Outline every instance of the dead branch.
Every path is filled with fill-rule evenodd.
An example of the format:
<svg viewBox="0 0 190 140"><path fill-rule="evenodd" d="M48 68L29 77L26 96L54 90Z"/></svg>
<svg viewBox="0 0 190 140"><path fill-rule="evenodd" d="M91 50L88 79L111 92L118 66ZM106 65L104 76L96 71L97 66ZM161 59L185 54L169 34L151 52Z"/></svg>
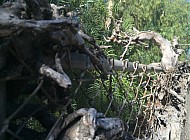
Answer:
<svg viewBox="0 0 190 140"><path fill-rule="evenodd" d="M132 38L129 38L129 41L127 45L125 45L125 49L122 55L121 56L121 60L123 60L125 55L128 50L130 43L131 45Z"/></svg>
<svg viewBox="0 0 190 140"><path fill-rule="evenodd" d="M185 102L185 99L179 95L178 96L178 92L177 94L174 90L170 89L169 92L171 94L177 98L177 99L183 103Z"/></svg>
<svg viewBox="0 0 190 140"><path fill-rule="evenodd" d="M163 69L167 71L172 70L174 70L177 64L178 58L178 54L175 53L172 47L173 47L172 43L166 39L164 38L159 34L155 32L151 31L144 31L138 32L137 30L137 34L134 38L133 36L133 40L137 40L135 39L142 40L154 40L158 46L159 46L162 53L161 66L162 64Z"/></svg>
<svg viewBox="0 0 190 140"><path fill-rule="evenodd" d="M178 57L180 53L177 52L177 49L175 52L173 48L177 48L179 46L176 38L175 37L172 43L166 39L164 38L159 34L155 32L151 31L138 31L138 30L134 28L135 35L130 35L124 32L120 31L121 30L117 28L117 30L115 29L113 29L111 37L109 37L105 40L108 42L115 42L124 46L125 46L125 49L122 55L121 54L121 59L123 59L128 49L129 45L134 44L139 44L148 46L142 41L150 40L154 41L159 47L162 53L161 65L165 71L171 71L175 70L178 61ZM119 23L120 24L116 26L118 26L121 24Z"/></svg>
<svg viewBox="0 0 190 140"><path fill-rule="evenodd" d="M71 81L69 77L68 77L66 73L63 72L62 74L57 72L49 67L45 65L42 65L39 70L39 73L52 79L58 83L59 85L60 86L66 88L70 87L71 85Z"/></svg>

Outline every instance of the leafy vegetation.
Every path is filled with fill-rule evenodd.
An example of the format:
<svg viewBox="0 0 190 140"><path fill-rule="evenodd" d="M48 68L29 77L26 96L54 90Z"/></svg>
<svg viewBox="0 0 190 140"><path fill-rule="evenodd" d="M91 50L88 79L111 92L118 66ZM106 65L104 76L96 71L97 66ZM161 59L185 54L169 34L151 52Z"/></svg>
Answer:
<svg viewBox="0 0 190 140"><path fill-rule="evenodd" d="M122 30L125 31L131 32L133 26L134 27L141 31L144 30L152 30L157 32L163 35L166 39L172 40L175 36L180 37L179 39L180 43L185 44L190 40L189 33L189 15L190 3L185 0L164 1L160 0L139 0L135 1L131 0L126 1L124 0L91 0L81 0L77 1L75 0L67 1L59 0L59 2L68 3L72 6L80 8L83 14L80 17L83 27L86 33L92 36L97 40L100 45L105 44L109 45L104 41L103 36L108 36L111 32L114 27L114 21L117 19L123 19ZM149 42L149 48L133 46L130 47L128 52L125 57L125 59L129 59L131 61L138 61L142 63L148 64L154 62L160 62L161 54L159 48L153 44L154 43ZM108 44L113 46L112 48L104 51L111 57L119 58L125 48L121 46L113 44ZM112 17L112 23L109 31L105 27L106 17L110 16L108 12L108 5L109 1L113 1ZM188 46L180 46L185 50ZM182 61L186 58L183 56Z"/></svg>
<svg viewBox="0 0 190 140"><path fill-rule="evenodd" d="M165 1L159 0L139 0L135 1L131 0L126 1L116 0L81 0L78 1L74 0L68 1L58 0L57 3L70 3L71 9L78 8L84 13L80 17L84 29L88 34L92 36L97 40L100 45L106 44L102 36L108 36L111 32L114 27L114 21L117 19L123 19L122 28L123 31L131 32L132 27L134 27L141 31L146 30L152 30L157 32L161 34L168 39L171 40L175 37L174 36L180 37L179 40L181 44L186 44L190 38L189 35L190 34L189 27L189 14L190 4L188 1L184 0ZM145 63L147 64L153 62L160 62L160 53L159 49L153 44L149 42L149 48L140 47L132 46L129 51L125 58L134 61L140 61L140 63ZM106 53L111 56L115 56L115 58L119 58L124 49L122 46L114 45L116 44L110 44L114 47L112 49L106 50ZM106 18L111 16L108 10L108 6L109 1L113 2L112 14L111 19L112 17L112 23L109 31L105 27ZM188 46L180 46L185 50ZM184 55L182 59L183 60L185 59ZM148 53L143 53L146 51Z"/></svg>
<svg viewBox="0 0 190 140"><path fill-rule="evenodd" d="M119 59L125 48L120 45L105 42L104 37L109 36L114 28L116 19L122 19L122 23L121 30L128 32L129 34L133 32L131 27L134 27L141 31L152 30L162 34L166 39L172 40L175 36L180 37L179 40L181 44L188 44L190 39L190 28L189 24L190 18L190 3L185 0L169 0L167 1L159 0L87 0L49 0L59 5L66 5L70 6L71 10L80 10L83 14L79 17L77 17L80 21L85 32L95 38L98 44L103 45L110 45L113 47L104 50L108 57ZM147 81L151 77L148 75L137 75L135 79L131 79L129 72L119 72L111 71L107 79L102 79L100 74L95 71L89 71L81 72L79 77L75 72L71 73L73 81L73 86L70 91L72 98L72 106L75 110L84 107L94 107L98 110L103 112L107 115L111 116L120 115L118 108L122 108L123 102L128 102L129 107L123 111L121 117L127 120L140 114L138 110L142 111L142 105L135 102L134 99L138 97L143 97L146 92L151 92L141 85L143 81ZM160 62L161 54L159 48L152 42L147 42L149 47L131 45L124 58L130 61L138 61L141 63L148 64L154 62ZM37 121L32 118L26 124L33 127L30 128L44 131ZM108 17L112 20L109 29L105 25ZM109 1L113 1L113 7L108 10ZM187 46L180 46L184 49L187 49ZM181 60L184 60L186 56L182 56ZM87 79L90 81L82 82L82 81ZM21 123L20 119L17 123ZM34 124L30 125L32 121ZM153 84L152 82L147 84ZM39 102L34 100L33 102Z"/></svg>

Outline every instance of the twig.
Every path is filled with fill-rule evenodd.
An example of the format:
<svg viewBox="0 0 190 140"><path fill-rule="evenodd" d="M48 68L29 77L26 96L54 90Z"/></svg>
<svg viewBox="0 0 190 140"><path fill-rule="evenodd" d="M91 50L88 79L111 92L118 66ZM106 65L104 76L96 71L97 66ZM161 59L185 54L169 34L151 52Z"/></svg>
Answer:
<svg viewBox="0 0 190 140"><path fill-rule="evenodd" d="M98 47L102 48L100 49L105 49L112 48L112 46L108 45L110 46L102 45Z"/></svg>
<svg viewBox="0 0 190 140"><path fill-rule="evenodd" d="M132 38L130 36L128 44L125 46L125 49L122 55L121 54L121 59L119 60L123 60L126 53L130 44L131 44Z"/></svg>
<svg viewBox="0 0 190 140"><path fill-rule="evenodd" d="M177 94L174 90L170 89L169 92L171 94L177 98L177 99L183 103L185 102L185 99Z"/></svg>

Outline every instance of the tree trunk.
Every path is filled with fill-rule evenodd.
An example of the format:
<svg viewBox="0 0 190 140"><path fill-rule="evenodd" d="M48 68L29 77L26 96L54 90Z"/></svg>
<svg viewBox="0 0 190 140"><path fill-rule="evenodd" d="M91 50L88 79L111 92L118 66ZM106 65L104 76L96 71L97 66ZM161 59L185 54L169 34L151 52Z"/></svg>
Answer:
<svg viewBox="0 0 190 140"><path fill-rule="evenodd" d="M0 81L0 122L1 126L0 127L0 131L2 129L4 125L2 125L6 117L6 82L4 81ZM2 134L0 137L1 140L5 140L5 134Z"/></svg>
<svg viewBox="0 0 190 140"><path fill-rule="evenodd" d="M184 140L190 140L190 86L188 83L188 86L186 98L186 102L185 106L186 110L186 117L185 128L184 132L183 137Z"/></svg>

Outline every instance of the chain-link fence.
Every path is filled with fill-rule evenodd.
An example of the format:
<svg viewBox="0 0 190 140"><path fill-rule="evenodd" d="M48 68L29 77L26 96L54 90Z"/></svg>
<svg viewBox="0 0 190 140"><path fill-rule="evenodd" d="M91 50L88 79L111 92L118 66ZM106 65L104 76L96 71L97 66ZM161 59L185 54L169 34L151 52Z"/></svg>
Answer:
<svg viewBox="0 0 190 140"><path fill-rule="evenodd" d="M146 66L143 66L140 73L137 70L139 64L135 62L133 65L133 71L124 72L126 67L123 67L123 71L116 71L113 69L111 70L107 80L100 78L92 78L86 79L86 76L83 72L79 79L79 84L75 91L75 99L77 103L85 103L82 101L86 101L85 106L93 107L102 112L108 117L117 117L121 118L124 122L128 130L129 135L134 138L144 139L148 139L154 133L160 129L157 129L163 125L166 127L170 121L166 120L171 118L170 113L177 113L179 111L181 116L172 118L176 120L176 121L173 125L179 121L181 122L185 120L185 110L184 106L185 100L185 96L187 93L188 77L188 73L185 73L179 70L172 72L162 73L164 72L157 72L153 68L152 71L148 70ZM187 70L188 68L181 65L179 69ZM173 106L178 110L166 109ZM162 139L169 136L169 131L167 136L158 136ZM161 115L165 114L166 112L170 115L166 115L166 118ZM181 130L179 129L175 135L180 134ZM93 81L90 85L85 83L89 83L89 79ZM84 107L84 104L81 104L80 107ZM79 100L79 95L83 95ZM163 129L159 131L163 133ZM77 90L81 88L81 91ZM152 138L156 139L155 136ZM173 135L170 137L174 137Z"/></svg>
<svg viewBox="0 0 190 140"><path fill-rule="evenodd" d="M126 33L121 33L119 29L114 31L112 37L108 37L108 41L116 42L124 45L125 49L121 57L122 60L108 59L94 39L85 34L80 28L78 22L71 17L60 17L59 12L63 7L53 6L56 14L52 15L50 6L42 7L39 1L35 1L31 0L26 2L23 6L27 5L31 11L29 14L26 10L18 12L21 7L16 7L16 2L15 8L22 18L14 18L14 15L7 14L7 9L2 9L2 17L0 16L1 31L0 38L0 122L0 139L37 140L54 140L58 139L67 140L76 140L80 139L85 140L105 140L122 139L129 140L134 139L171 140L188 139L188 126L189 122L188 115L188 100L189 70L189 66L185 63L181 63L177 64L179 54L177 41L170 42L159 34L151 31L140 31L134 29L135 33L134 36L130 36ZM142 40L154 40L158 45L162 51L161 66L139 64L138 62L130 62L123 60L130 44L147 45ZM29 15L25 20L23 17ZM50 18L54 16L55 20Z"/></svg>
<svg viewBox="0 0 190 140"><path fill-rule="evenodd" d="M81 108L95 108L104 114L104 117L120 118L124 123L127 136L125 139L145 139L159 137L159 139L165 139L163 137L169 133L163 132L162 127L167 127L171 123L170 118L175 119L172 125L176 127L177 124L179 129L181 124L185 119L185 110L184 106L185 100L185 96L187 92L187 85L189 78L189 74L187 73L188 67L184 65L179 66L179 70L175 72L167 72L169 73L158 72L153 68L148 70L146 65L142 65L139 69L139 64L136 62L132 63L133 71L126 71L128 64L127 60L121 71L116 71L113 62L106 78L95 70L83 70L71 68L71 67L67 69L73 85L70 89L61 88L54 83L43 77L40 79L31 79L31 77L21 77L17 79L6 80L8 96L8 114L2 124L1 135L5 132L8 134L10 139L37 139L44 139L48 135L55 125L57 120L58 122L70 113ZM178 134L183 130L173 130L174 128L170 128L171 133L173 131ZM171 118L173 113L177 113L179 116ZM16 99L12 96L19 93ZM22 95L30 92L32 93L26 95ZM0 92L4 92L2 88ZM90 66L86 65L88 69ZM159 134L155 136L158 132Z"/></svg>

